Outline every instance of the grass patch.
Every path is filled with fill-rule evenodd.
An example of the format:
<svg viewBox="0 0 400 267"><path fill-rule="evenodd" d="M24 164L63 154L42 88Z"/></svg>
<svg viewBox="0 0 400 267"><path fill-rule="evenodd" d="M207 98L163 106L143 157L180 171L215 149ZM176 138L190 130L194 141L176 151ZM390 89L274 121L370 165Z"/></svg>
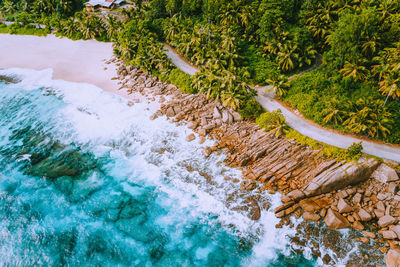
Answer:
<svg viewBox="0 0 400 267"><path fill-rule="evenodd" d="M286 133L286 138L295 140L296 142L304 146L308 146L314 149L319 150L322 155L328 158L336 158L342 160L348 161L357 160L362 156L362 147L361 143L353 143L348 149L344 149L329 145L315 140L303 135L300 133L292 129L291 129Z"/></svg>
<svg viewBox="0 0 400 267"><path fill-rule="evenodd" d="M175 68L168 74L167 78L167 82L171 83L178 87L182 93L190 94L194 94L198 92L193 88L192 83L193 79L189 74L185 73L179 69Z"/></svg>
<svg viewBox="0 0 400 267"><path fill-rule="evenodd" d="M16 23L11 25L0 24L0 33L7 34L24 35L28 35L45 36L51 33L50 30L46 29L39 29L35 27L37 26L31 25L26 25L24 26Z"/></svg>

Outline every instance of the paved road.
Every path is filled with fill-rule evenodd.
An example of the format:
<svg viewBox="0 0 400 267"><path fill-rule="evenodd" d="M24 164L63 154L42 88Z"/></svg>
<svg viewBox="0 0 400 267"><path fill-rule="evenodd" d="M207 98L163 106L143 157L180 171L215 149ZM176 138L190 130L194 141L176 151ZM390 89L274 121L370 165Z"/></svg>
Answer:
<svg viewBox="0 0 400 267"><path fill-rule="evenodd" d="M303 118L295 114L273 98L273 93L267 92L270 87L266 86L267 87L255 87L258 92L256 99L266 110L271 111L281 109L283 115L284 115L289 126L300 133L313 139L327 144L342 148L348 148L353 142L362 142L364 152L371 155L395 161L400 162L400 147L398 146L387 145L371 141L366 141L355 137L339 134L328 129L317 126ZM184 72L193 75L199 71L197 68L185 61L183 57L179 55L176 51L169 46L165 44L165 52L174 64Z"/></svg>
<svg viewBox="0 0 400 267"><path fill-rule="evenodd" d="M199 70L195 67L190 64L191 63L186 62L184 58L177 53L172 47L166 44L164 44L165 52L166 55L171 59L172 63L180 69L185 73L192 75L195 75Z"/></svg>

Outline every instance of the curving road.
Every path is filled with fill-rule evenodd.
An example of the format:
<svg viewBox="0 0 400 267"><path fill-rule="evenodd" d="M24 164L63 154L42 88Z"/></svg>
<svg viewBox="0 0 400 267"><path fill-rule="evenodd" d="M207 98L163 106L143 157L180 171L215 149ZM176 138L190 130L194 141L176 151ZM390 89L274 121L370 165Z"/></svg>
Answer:
<svg viewBox="0 0 400 267"><path fill-rule="evenodd" d="M321 142L338 147L346 149L354 142L362 142L364 152L368 154L382 158L400 162L400 146L384 144L372 141L367 141L356 137L340 134L326 128L323 128L295 114L279 102L272 97L274 97L273 93L267 92L270 87L269 86L261 87L256 86L255 88L258 92L258 96L256 96L256 100L268 111L272 111L280 109L285 117L287 122L290 127L304 135ZM192 75L199 71L196 67L189 63L170 46L165 44L165 52L169 58L170 58L174 65L186 73Z"/></svg>

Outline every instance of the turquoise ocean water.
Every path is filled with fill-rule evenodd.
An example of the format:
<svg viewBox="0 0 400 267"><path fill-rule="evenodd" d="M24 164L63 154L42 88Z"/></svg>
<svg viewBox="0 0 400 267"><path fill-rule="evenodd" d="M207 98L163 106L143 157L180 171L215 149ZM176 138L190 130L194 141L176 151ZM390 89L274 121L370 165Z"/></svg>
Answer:
<svg viewBox="0 0 400 267"><path fill-rule="evenodd" d="M0 265L15 266L315 266L315 260L303 253L297 255L290 245L290 237L295 235L295 231L289 228L275 229L275 225L278 221L273 214L273 209L278 203L279 196L266 196L272 204L270 211L263 211L260 221L254 222L241 213L228 208L225 204L237 185L224 180L225 176L240 177L240 172L221 164L224 155L214 155L207 159L202 156L201 147L213 143L209 141L204 145L184 141L190 131L183 126L176 126L162 117L152 121L148 119L155 111L154 105L143 103L128 105L128 100L105 92L89 84L80 84L51 80L51 70L37 71L17 69L0 70L0 75L18 76L19 82L15 84L0 83ZM211 184L203 174L207 173L212 179Z"/></svg>

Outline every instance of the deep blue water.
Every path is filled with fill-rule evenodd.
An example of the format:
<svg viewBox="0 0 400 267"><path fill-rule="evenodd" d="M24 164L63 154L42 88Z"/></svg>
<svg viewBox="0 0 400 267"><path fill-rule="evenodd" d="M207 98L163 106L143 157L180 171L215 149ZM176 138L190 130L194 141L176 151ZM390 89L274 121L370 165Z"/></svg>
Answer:
<svg viewBox="0 0 400 267"><path fill-rule="evenodd" d="M15 84L0 84L0 265L23 266L41 265L46 266L293 266L314 266L315 261L305 259L302 254L296 254L290 249L289 238L296 233L289 228L277 229L273 226L278 222L271 211L263 211L261 220L255 223L242 214L225 207L226 200L235 190L234 183L223 180L225 176L240 177L240 172L219 163L224 157L215 155L205 160L200 149L212 141L200 146L197 141L189 143L184 140L190 131L183 126L175 126L163 118L152 121L147 118L156 110L146 102L128 106L125 99L103 92L94 86L50 80L51 71L13 70L2 71L7 74L17 73L22 82ZM214 182L209 183L203 173L208 173ZM273 208L277 200L269 195L270 200Z"/></svg>

